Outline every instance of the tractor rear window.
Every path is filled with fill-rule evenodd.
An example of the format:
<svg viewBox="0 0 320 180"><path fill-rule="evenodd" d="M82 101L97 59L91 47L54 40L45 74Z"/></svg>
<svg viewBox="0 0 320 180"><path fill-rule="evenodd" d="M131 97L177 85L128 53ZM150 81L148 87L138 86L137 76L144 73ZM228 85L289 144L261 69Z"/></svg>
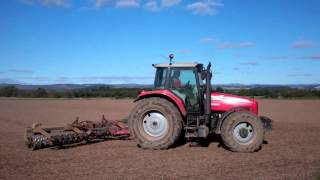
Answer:
<svg viewBox="0 0 320 180"><path fill-rule="evenodd" d="M167 72L167 68L157 68L155 80L155 84L154 85L155 89L163 89L165 85L166 76Z"/></svg>

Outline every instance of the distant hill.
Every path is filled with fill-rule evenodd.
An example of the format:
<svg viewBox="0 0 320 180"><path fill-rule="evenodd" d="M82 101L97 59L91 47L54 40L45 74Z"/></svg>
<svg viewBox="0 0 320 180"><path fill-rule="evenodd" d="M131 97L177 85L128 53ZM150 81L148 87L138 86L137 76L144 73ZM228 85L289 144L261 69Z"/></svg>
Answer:
<svg viewBox="0 0 320 180"><path fill-rule="evenodd" d="M34 90L39 88L43 88L47 90L48 91L64 91L78 89L89 88L93 88L99 86L107 86L113 88L150 88L154 85L135 84L109 84L111 85L105 84L61 84L43 85L30 85L12 84L0 84L0 87L10 86L14 86L18 88L18 89L27 90Z"/></svg>
<svg viewBox="0 0 320 180"><path fill-rule="evenodd" d="M152 85L134 84L64 84L42 85L32 85L10 84L0 84L0 97L27 97L42 98L46 97L51 98L80 98L84 97L86 98L101 97L124 98L135 98L142 89L147 90L152 88ZM214 84L213 91L224 92L242 96L252 97L252 96L268 98L320 98L320 84L305 84L283 85L270 85L256 84L252 85L232 84Z"/></svg>
<svg viewBox="0 0 320 180"><path fill-rule="evenodd" d="M262 88L286 88L303 89L320 89L320 85L318 84L287 84L282 85L274 84L254 84L250 85L236 84L215 84L214 87L218 87L219 86L225 89L235 89L233 90L240 89L245 89Z"/></svg>
<svg viewBox="0 0 320 180"><path fill-rule="evenodd" d="M34 90L38 88L43 88L49 91L63 91L70 90L87 88L91 88L99 86L107 86L113 88L151 88L154 86L150 84L63 84L41 85L32 85L10 84L0 84L0 87L9 86L14 86L18 88L18 89L27 90ZM242 89L263 88L287 88L306 89L320 89L320 84L294 84L288 85L266 84L254 84L250 85L236 84L215 84L212 86L217 87L221 87L225 89L234 89L234 90L238 89Z"/></svg>

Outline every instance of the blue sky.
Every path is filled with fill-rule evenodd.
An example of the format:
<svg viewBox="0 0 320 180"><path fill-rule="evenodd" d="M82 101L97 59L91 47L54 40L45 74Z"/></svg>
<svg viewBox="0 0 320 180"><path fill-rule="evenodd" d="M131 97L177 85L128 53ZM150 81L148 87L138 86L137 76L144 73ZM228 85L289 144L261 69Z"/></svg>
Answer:
<svg viewBox="0 0 320 180"><path fill-rule="evenodd" d="M70 83L104 83L108 84L121 83L132 83L149 84L153 83L154 70L151 63L166 62L169 53L174 53L176 62L196 61L204 63L212 62L214 74L213 83L272 84L320 83L320 0L266 0L262 1L252 0L240 1L232 0L85 0L2 0L0 8L0 83L45 84Z"/></svg>

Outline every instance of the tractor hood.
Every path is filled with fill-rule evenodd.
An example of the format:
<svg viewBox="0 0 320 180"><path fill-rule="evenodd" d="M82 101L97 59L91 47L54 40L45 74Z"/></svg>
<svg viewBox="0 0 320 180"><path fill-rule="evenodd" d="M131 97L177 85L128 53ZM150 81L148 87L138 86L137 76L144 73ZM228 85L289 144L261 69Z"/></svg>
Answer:
<svg viewBox="0 0 320 180"><path fill-rule="evenodd" d="M238 107L242 107L250 109L251 112L257 115L258 113L258 105L257 101L251 98L248 98L224 93L214 92L212 93L211 94L211 110L217 112L225 112L233 108Z"/></svg>

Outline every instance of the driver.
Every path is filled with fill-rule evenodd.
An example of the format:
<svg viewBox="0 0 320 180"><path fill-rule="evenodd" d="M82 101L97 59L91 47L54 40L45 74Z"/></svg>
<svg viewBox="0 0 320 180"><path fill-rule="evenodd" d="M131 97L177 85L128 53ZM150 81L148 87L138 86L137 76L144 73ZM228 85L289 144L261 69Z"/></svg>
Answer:
<svg viewBox="0 0 320 180"><path fill-rule="evenodd" d="M180 76L180 71L179 70L175 70L173 74L173 85L175 89L180 89L181 87L181 82L179 78Z"/></svg>

